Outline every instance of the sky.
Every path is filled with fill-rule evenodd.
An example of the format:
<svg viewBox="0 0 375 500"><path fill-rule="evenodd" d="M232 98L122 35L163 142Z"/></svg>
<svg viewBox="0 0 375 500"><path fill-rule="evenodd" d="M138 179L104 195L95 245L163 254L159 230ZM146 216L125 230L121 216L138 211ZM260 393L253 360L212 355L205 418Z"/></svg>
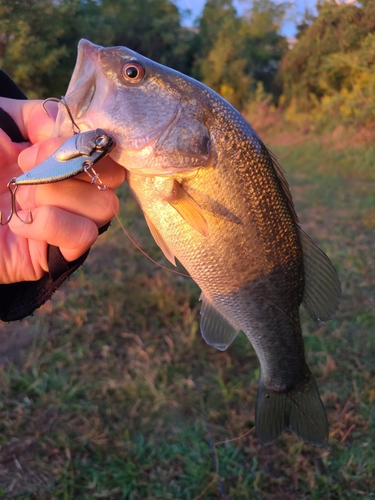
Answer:
<svg viewBox="0 0 375 500"><path fill-rule="evenodd" d="M284 36L291 37L295 35L296 31L295 27L296 23L295 19L301 18L304 12L306 7L314 11L314 7L316 3L316 0L292 0L291 2L293 5L290 11L289 16L290 18L294 18L294 20L290 20L286 19L282 28L281 32ZM192 16L186 16L184 20L184 25L192 25L194 21L201 13L206 0L174 0L177 6L182 10L187 9L192 12ZM244 5L250 3L238 0L234 0L234 3L238 12L240 13L244 11Z"/></svg>

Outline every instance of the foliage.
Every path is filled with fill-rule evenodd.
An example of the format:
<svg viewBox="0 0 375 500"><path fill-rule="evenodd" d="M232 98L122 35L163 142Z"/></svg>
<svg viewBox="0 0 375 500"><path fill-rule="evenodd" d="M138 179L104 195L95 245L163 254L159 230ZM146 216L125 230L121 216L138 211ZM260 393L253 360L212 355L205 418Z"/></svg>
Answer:
<svg viewBox="0 0 375 500"><path fill-rule="evenodd" d="M77 44L80 38L87 38L96 43L108 46L124 44L154 59L186 72L188 69L190 56L188 46L192 36L189 31L181 27L178 10L170 0L104 0L100 3L96 0L16 0L12 2L0 0L0 66L7 71L30 97L46 97L50 95L60 96L65 91L75 64Z"/></svg>
<svg viewBox="0 0 375 500"><path fill-rule="evenodd" d="M58 96L65 92L75 62L77 41L83 37L105 46L124 45L150 58L188 74L192 74L216 90L236 106L242 108L252 97L260 82L267 93L278 92L273 81L282 56L286 49L285 40L278 33L287 4L277 4L270 0L254 0L248 12L242 17L238 16L231 0L207 0L196 30L182 27L180 14L173 0L18 0L11 2L0 0L0 64L15 80L30 97Z"/></svg>
<svg viewBox="0 0 375 500"><path fill-rule="evenodd" d="M195 43L196 58L203 61L212 49L220 33L228 22L236 18L236 12L232 0L207 0L204 7L202 15L199 20L198 30L199 34Z"/></svg>
<svg viewBox="0 0 375 500"><path fill-rule="evenodd" d="M51 0L36 1L32 0L17 0L13 2L1 0L0 5L0 30L1 34L0 51L0 65L13 76L16 82L20 84L25 91L31 90L39 87L42 93L50 83L59 67L59 62L68 56L67 47L56 41L61 33L61 26L58 18L60 13L64 19L64 11L63 6L57 8Z"/></svg>
<svg viewBox="0 0 375 500"><path fill-rule="evenodd" d="M104 45L124 45L154 60L184 72L189 72L190 56L190 43L195 33L181 27L179 11L172 1L168 0L102 0L101 10L103 14L103 24L111 26L112 37Z"/></svg>
<svg viewBox="0 0 375 500"><path fill-rule="evenodd" d="M268 93L276 90L273 86L274 79L280 60L286 49L285 39L278 34L285 11L286 4L276 4L269 0L255 0L246 15L241 17L237 16L231 0L209 0L206 4L200 21L198 38L200 43L195 65L197 75L209 86L218 92L236 107L242 109L251 98L260 82ZM213 16L215 23L210 23Z"/></svg>
<svg viewBox="0 0 375 500"><path fill-rule="evenodd" d="M226 20L215 41L212 48L204 59L199 62L201 78L204 83L215 90L236 107L241 108L244 104L249 95L251 89L252 79L247 70L248 61L244 53L244 41L243 24L239 18L233 17Z"/></svg>
<svg viewBox="0 0 375 500"><path fill-rule="evenodd" d="M375 8L374 1L360 6L345 4L338 5L325 2L320 6L318 17L299 33L298 41L294 48L285 55L281 65L279 75L283 82L283 102L287 110L287 117L293 121L314 121L317 126L326 128L331 124L335 124L339 119L342 124L357 123L367 125L375 122Z"/></svg>

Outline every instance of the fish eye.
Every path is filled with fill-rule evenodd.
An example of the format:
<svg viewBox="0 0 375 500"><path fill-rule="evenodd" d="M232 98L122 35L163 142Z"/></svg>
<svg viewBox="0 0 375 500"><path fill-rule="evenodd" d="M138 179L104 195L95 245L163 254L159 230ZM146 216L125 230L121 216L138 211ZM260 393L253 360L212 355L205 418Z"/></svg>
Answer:
<svg viewBox="0 0 375 500"><path fill-rule="evenodd" d="M127 82L132 83L132 84L140 82L143 78L145 74L145 70L143 66L139 63L135 61L131 61L123 65L122 72L122 74L124 78Z"/></svg>

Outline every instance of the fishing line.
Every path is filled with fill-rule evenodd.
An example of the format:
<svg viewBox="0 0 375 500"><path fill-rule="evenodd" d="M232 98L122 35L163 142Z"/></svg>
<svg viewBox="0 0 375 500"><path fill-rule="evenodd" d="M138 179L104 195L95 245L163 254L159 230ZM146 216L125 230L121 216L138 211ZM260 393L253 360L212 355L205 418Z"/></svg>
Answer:
<svg viewBox="0 0 375 500"><path fill-rule="evenodd" d="M122 223L110 198L107 191L107 195L109 198L109 202L113 210L115 216L121 228L124 233L128 238L133 245L148 259L153 263L163 269L170 272L186 278L193 279L190 275L186 274L164 266L150 257L135 241L131 236ZM266 302L284 315L292 324L296 329L300 328L292 318L284 311L278 306L270 300L258 293L252 290L249 290L250 293L255 296Z"/></svg>
<svg viewBox="0 0 375 500"><path fill-rule="evenodd" d="M255 425L244 434L243 434L235 438L225 440L216 442L213 445L215 472L213 479L211 481L206 487L198 496L193 499L195 500L199 500L203 497L210 487L216 483L220 484L219 481L220 481L219 468L220 464L219 463L219 459L217 449L218 446L241 440L247 436L255 430Z"/></svg>
<svg viewBox="0 0 375 500"><path fill-rule="evenodd" d="M153 263L163 269L171 272L172 273L188 278L192 279L193 278L189 275L164 266L158 262L156 261L151 257L138 245L125 228L118 215L109 196L109 192L107 195L109 197L109 201L112 208L115 216L121 228L124 233L128 238L133 245L148 259Z"/></svg>

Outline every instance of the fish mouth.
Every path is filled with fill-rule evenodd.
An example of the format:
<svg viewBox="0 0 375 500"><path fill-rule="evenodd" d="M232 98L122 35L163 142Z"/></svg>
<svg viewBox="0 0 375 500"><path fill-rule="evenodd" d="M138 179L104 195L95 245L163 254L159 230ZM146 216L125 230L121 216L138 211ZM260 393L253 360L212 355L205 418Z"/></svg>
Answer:
<svg viewBox="0 0 375 500"><path fill-rule="evenodd" d="M125 136L115 121L109 121L105 116L104 121L109 123L103 124L94 123L95 115L105 107L104 102L113 87L107 86L103 89L103 80L107 81L102 72L103 59L108 55L111 57L118 47L107 48L94 44L88 40L82 39L78 42L77 61L66 93L65 100L68 105L72 115L82 129L103 126L116 136L116 141L122 150L127 150L129 155L144 157L149 155L160 138L165 136L176 121L178 114L178 107L172 111L168 121L161 124L141 137L134 137ZM93 110L93 117L88 111ZM100 88L100 96L98 94Z"/></svg>
<svg viewBox="0 0 375 500"><path fill-rule="evenodd" d="M66 107L60 107L61 112L55 128L55 135L66 135L71 132L72 118L81 132L99 127L106 131L113 136L116 142L116 147L111 153L111 157L123 166L131 165L138 170L145 163L149 164L169 150L168 139L171 132L180 119L180 103L170 107L164 114L162 119L150 126L147 115L139 110L140 106L130 100L121 101L124 97L116 83L116 69L111 76L110 71L105 71L107 66L116 68L116 62L134 58L133 52L122 47L112 47L106 48L92 43L85 39L81 39L78 45L77 61L65 97ZM136 116L136 121L128 117ZM164 165L163 171L167 169Z"/></svg>
<svg viewBox="0 0 375 500"><path fill-rule="evenodd" d="M67 91L66 100L73 115L77 119L83 118L90 106L94 97L96 90L97 68L99 51L102 47L94 44L85 39L80 39L78 46L78 51L76 64Z"/></svg>

